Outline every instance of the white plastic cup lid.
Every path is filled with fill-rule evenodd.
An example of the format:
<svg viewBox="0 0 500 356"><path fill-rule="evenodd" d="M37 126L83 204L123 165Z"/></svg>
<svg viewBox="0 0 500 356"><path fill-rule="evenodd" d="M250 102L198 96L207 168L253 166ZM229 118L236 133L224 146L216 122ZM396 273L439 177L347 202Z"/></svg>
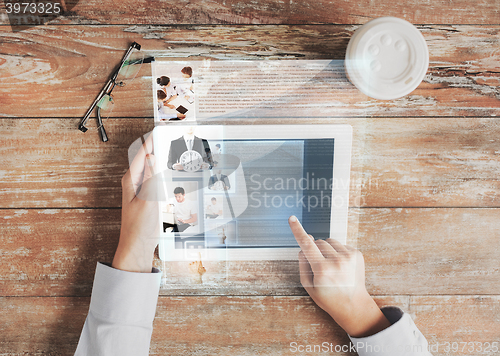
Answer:
<svg viewBox="0 0 500 356"><path fill-rule="evenodd" d="M407 21L393 17L383 17L370 21L355 31L347 47L345 64L346 74L351 83L367 96L382 100L390 100L399 98L407 95L417 88L423 79L427 71L429 63L429 55L427 45L423 36L417 28Z"/></svg>

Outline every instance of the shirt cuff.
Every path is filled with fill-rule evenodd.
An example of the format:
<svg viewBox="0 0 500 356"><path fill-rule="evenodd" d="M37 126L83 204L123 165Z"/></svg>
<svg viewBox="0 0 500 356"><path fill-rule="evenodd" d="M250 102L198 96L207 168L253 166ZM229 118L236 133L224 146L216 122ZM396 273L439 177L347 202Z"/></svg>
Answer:
<svg viewBox="0 0 500 356"><path fill-rule="evenodd" d="M148 325L152 323L155 315L156 307L161 280L161 272L155 268L152 269L152 273L142 273L130 272L116 269L107 264L98 262L95 275L90 305L90 312L96 317L113 322L117 322L132 325Z"/></svg>
<svg viewBox="0 0 500 356"><path fill-rule="evenodd" d="M431 355L428 349L428 345L427 341L421 332L417 328L409 314L404 313L402 310L396 307L383 307L382 311L391 324L389 327L371 336L363 338L356 338L349 336L357 351L359 356L370 356L374 355L393 356L423 356Z"/></svg>

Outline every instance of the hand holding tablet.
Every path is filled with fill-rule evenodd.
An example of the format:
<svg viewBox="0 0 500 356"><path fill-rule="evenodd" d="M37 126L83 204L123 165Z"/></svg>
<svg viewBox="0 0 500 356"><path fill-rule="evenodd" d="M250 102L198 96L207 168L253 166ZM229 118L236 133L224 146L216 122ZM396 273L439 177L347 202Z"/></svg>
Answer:
<svg viewBox="0 0 500 356"><path fill-rule="evenodd" d="M158 203L161 199L155 179L155 158L152 154L152 135L141 147L122 179L122 219L119 243L112 264L113 268L134 272L150 273L155 249L158 243L159 234L158 223Z"/></svg>

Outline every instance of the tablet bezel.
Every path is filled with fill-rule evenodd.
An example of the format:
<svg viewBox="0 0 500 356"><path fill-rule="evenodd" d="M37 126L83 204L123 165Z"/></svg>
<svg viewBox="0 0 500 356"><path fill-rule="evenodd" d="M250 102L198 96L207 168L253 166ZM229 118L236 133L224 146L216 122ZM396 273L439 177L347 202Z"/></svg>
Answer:
<svg viewBox="0 0 500 356"><path fill-rule="evenodd" d="M352 136L352 126L343 124L311 125L296 124L298 125L201 125L196 127L215 136L203 135L203 138L212 141L228 139L233 140L243 140L274 139L278 140L289 139L334 139L334 152L332 201L341 202L341 204L331 204L330 221L330 237L346 244L348 215ZM159 258L164 261L191 261L200 257L205 260L225 260L234 261L257 260L296 260L300 247L276 248L257 247L247 248L214 248L190 250L186 249L175 249L175 237L173 233L169 234L162 232L160 236L159 251ZM159 142L162 133L175 127L190 125L172 124L157 126L153 131L153 142ZM155 155L157 160L167 160L155 148ZM158 212L161 225L162 213L160 208ZM222 127L222 129L210 130L209 127Z"/></svg>

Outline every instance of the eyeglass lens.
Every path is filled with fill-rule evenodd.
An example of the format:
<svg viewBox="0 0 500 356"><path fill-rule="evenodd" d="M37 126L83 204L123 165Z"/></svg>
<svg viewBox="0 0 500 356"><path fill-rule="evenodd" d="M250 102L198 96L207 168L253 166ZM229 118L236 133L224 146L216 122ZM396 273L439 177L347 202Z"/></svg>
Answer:
<svg viewBox="0 0 500 356"><path fill-rule="evenodd" d="M116 94L114 90L120 90L120 87L126 87L136 77L142 66L144 59L144 54L137 49L133 49L120 68L117 77L115 81L118 86L111 90ZM98 130L111 115L115 106L115 102L112 95L109 93L104 95L97 105L100 109L101 124L97 123L97 128Z"/></svg>

